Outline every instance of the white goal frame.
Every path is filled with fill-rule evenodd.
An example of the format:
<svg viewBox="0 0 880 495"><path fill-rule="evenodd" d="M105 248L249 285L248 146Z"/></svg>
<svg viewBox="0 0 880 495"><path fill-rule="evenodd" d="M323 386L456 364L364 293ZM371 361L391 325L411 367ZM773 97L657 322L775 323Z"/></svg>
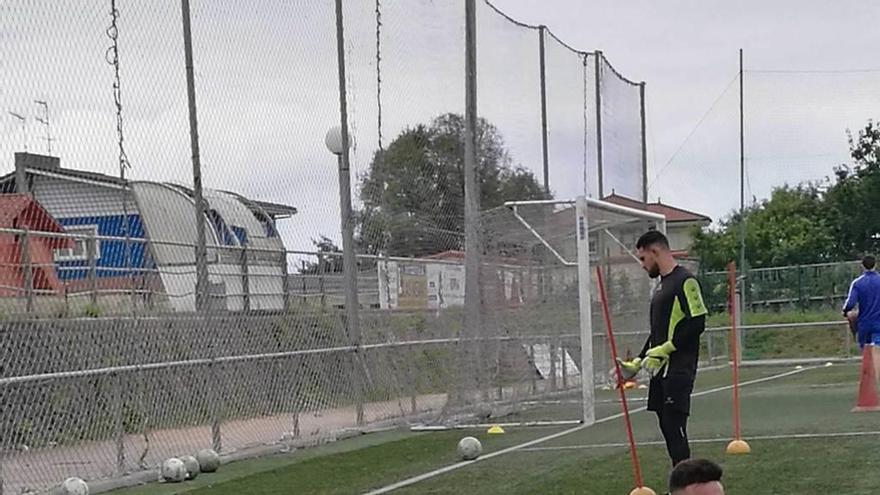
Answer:
<svg viewBox="0 0 880 495"><path fill-rule="evenodd" d="M581 355L582 421L584 425L592 425L596 422L594 393L595 381L593 369L593 339L591 295L592 266L590 251L590 235L595 232L606 232L615 242L621 243L608 229L628 223L639 221L647 221L654 224L654 228L666 234L666 217L660 214L619 205L609 202L580 196L572 200L547 200L513 201L505 202L504 206L511 208L518 221L564 265L577 267L578 277L579 321ZM517 211L517 207L537 205L574 205L576 209L574 231L576 235L577 251L577 261L565 260ZM619 221L591 222L589 212L592 210L620 216Z"/></svg>

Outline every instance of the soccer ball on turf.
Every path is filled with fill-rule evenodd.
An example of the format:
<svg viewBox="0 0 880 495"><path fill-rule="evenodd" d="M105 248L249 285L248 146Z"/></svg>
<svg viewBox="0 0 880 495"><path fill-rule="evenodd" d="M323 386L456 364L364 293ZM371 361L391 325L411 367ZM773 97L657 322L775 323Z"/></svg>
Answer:
<svg viewBox="0 0 880 495"><path fill-rule="evenodd" d="M184 463L186 470L186 479L191 480L195 478L200 472L200 465L198 461L195 457L190 455L182 456L181 455L180 460Z"/></svg>
<svg viewBox="0 0 880 495"><path fill-rule="evenodd" d="M461 459L468 461L478 458L482 452L482 446L479 440L473 437L463 437L458 444L458 452Z"/></svg>
<svg viewBox="0 0 880 495"><path fill-rule="evenodd" d="M73 477L67 479L62 483L61 492L65 495L89 495L89 488L85 481L79 478Z"/></svg>
<svg viewBox="0 0 880 495"><path fill-rule="evenodd" d="M200 467L201 472L210 473L217 471L220 465L220 459L218 454L213 449L203 449L196 454L196 458Z"/></svg>
<svg viewBox="0 0 880 495"><path fill-rule="evenodd" d="M163 479L167 482L171 482L173 483L185 481L187 472L185 464L179 458L169 458L164 461L162 466L161 473Z"/></svg>

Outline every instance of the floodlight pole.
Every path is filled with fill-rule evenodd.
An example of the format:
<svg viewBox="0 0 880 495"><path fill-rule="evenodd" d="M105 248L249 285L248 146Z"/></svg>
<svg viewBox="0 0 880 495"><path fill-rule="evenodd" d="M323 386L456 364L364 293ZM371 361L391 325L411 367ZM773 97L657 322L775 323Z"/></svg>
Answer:
<svg viewBox="0 0 880 495"><path fill-rule="evenodd" d="M197 312L206 309L208 296L208 279L206 237L206 205L203 197L198 132L195 92L190 9L189 0L181 0L183 26L189 117L193 174L193 198L195 205L194 211L196 218L196 234L197 244L195 248L196 277L195 294L195 308Z"/></svg>
<svg viewBox="0 0 880 495"><path fill-rule="evenodd" d="M482 305L479 278L482 244L480 240L480 203L477 170L476 142L477 120L476 0L465 0L465 148L464 152L465 218L465 296L464 335L470 338L481 338L481 309ZM476 358L472 363L478 367L482 361L482 350L484 346L482 341L478 341ZM476 369L472 375L476 377L476 387L480 387L482 380L480 369ZM472 351L464 351L462 355L470 355ZM462 378L468 375L462 370Z"/></svg>
<svg viewBox="0 0 880 495"><path fill-rule="evenodd" d="M357 270L354 240L354 224L351 200L350 167L350 139L348 126L346 77L345 72L345 52L344 29L342 0L335 0L340 116L340 137L339 148L329 150L337 155L339 185L343 258L343 272L345 295L346 326L351 345L355 347L352 371L356 398L356 422L358 426L364 425L364 410L363 406L364 390L364 379L356 363L362 363L361 335L359 323L359 307L357 281ZM328 138L328 148L330 143Z"/></svg>

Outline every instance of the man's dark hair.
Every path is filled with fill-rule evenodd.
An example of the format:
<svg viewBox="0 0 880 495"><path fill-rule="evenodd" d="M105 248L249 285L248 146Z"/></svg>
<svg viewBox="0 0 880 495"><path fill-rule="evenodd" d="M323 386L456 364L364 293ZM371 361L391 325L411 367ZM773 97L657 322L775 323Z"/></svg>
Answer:
<svg viewBox="0 0 880 495"><path fill-rule="evenodd" d="M723 474L723 469L718 465L710 460L702 459L689 459L681 462L675 466L670 475L669 482L669 491L673 492L687 487L696 484L708 483L716 481L720 482Z"/></svg>
<svg viewBox="0 0 880 495"><path fill-rule="evenodd" d="M637 240L636 249L645 249L654 245L658 245L666 249L669 249L669 242L666 236L662 232L655 230L650 230L644 234Z"/></svg>
<svg viewBox="0 0 880 495"><path fill-rule="evenodd" d="M863 267L867 270L873 270L876 264L876 260L874 256L870 255L867 255L863 257L862 262Z"/></svg>

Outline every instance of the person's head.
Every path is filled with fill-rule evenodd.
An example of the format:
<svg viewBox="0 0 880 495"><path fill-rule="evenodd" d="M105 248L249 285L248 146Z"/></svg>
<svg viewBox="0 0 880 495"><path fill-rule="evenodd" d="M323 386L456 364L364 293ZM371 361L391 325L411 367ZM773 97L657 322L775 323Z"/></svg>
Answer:
<svg viewBox="0 0 880 495"><path fill-rule="evenodd" d="M864 269L870 271L870 270L874 270L876 264L876 260L874 256L870 255L867 255L863 257L862 262Z"/></svg>
<svg viewBox="0 0 880 495"><path fill-rule="evenodd" d="M721 481L723 471L721 467L712 461L704 459L689 459L681 462L675 466L670 475L669 482L669 491L671 495L724 495L724 490Z"/></svg>
<svg viewBox="0 0 880 495"><path fill-rule="evenodd" d="M668 263L674 263L670 249L669 242L664 234L655 230L651 230L642 235L636 242L637 255L643 268L651 278L656 278L661 275L663 269L668 267Z"/></svg>

